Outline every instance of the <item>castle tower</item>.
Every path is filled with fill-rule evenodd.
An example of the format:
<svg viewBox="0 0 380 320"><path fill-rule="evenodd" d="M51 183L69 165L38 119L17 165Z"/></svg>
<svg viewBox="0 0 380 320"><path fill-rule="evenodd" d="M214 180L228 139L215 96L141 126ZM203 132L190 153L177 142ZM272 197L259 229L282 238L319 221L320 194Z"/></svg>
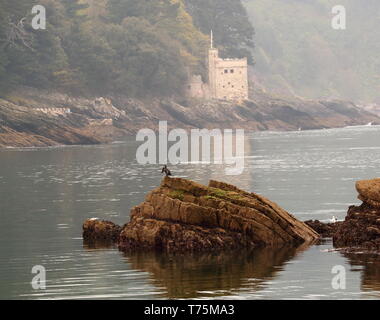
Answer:
<svg viewBox="0 0 380 320"><path fill-rule="evenodd" d="M248 65L247 58L241 59L220 59L218 49L214 48L213 38L213 34L211 30L211 43L208 55L209 81L209 85L211 98L229 100L241 100L248 99Z"/></svg>
<svg viewBox="0 0 380 320"><path fill-rule="evenodd" d="M201 76L197 75L190 77L187 87L187 95L191 97L202 98L223 99L221 100L239 101L248 99L248 65L247 58L239 59L224 59L220 58L218 49L214 47L213 33L211 30L211 41L208 53L208 84L203 83Z"/></svg>
<svg viewBox="0 0 380 320"><path fill-rule="evenodd" d="M208 55L208 67L209 83L210 93L212 98L215 98L217 94L216 72L216 68L219 57L219 53L217 49L213 47L213 33L211 29L211 43Z"/></svg>

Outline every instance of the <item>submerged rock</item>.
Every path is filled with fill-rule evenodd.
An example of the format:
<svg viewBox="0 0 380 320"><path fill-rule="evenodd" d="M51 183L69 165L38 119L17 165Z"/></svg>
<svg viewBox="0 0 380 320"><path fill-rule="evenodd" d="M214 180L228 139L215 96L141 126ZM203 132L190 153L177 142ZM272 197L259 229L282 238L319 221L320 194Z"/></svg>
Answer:
<svg viewBox="0 0 380 320"><path fill-rule="evenodd" d="M364 202L359 206L351 206L346 217L344 222L338 228L333 237L334 245L338 247L354 247L363 248L371 250L380 250L380 179L375 179L371 180L357 181L356 188L359 193L359 198Z"/></svg>
<svg viewBox="0 0 380 320"><path fill-rule="evenodd" d="M315 241L319 236L314 230L294 217L274 203L263 197L253 193L246 192L226 183L211 181L208 187L185 179L164 177L160 186L148 194L145 201L131 210L131 221L124 226L117 240L120 249L126 251L138 249L152 249L168 251L202 251L261 246L281 246L287 244L296 245ZM93 232L87 233L84 225L84 238Z"/></svg>

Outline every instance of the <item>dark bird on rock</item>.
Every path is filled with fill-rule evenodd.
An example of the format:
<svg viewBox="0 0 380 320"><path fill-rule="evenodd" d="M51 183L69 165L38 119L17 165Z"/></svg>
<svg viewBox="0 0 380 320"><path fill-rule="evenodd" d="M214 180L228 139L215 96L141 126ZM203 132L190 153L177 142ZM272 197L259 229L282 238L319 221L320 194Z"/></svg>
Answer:
<svg viewBox="0 0 380 320"><path fill-rule="evenodd" d="M168 176L172 176L171 172L170 171L167 167L167 165L164 165L163 169L162 167L162 172L160 173L165 173L167 177Z"/></svg>

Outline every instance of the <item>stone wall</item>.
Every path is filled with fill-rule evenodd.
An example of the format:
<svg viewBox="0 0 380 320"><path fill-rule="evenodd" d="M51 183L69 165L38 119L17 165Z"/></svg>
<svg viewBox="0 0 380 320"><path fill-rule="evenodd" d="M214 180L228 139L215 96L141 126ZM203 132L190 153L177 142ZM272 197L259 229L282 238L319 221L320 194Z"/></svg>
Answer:
<svg viewBox="0 0 380 320"><path fill-rule="evenodd" d="M211 48L209 51L208 60L209 83L205 85L200 75L193 75L190 79L187 88L187 95L196 98L209 98L233 101L239 101L248 99L248 66L247 59L223 59L219 57L218 49Z"/></svg>
<svg viewBox="0 0 380 320"><path fill-rule="evenodd" d="M247 63L247 59L233 59L229 60L217 59L215 63L215 90L214 97L218 99L233 100L241 100L248 99L248 86Z"/></svg>

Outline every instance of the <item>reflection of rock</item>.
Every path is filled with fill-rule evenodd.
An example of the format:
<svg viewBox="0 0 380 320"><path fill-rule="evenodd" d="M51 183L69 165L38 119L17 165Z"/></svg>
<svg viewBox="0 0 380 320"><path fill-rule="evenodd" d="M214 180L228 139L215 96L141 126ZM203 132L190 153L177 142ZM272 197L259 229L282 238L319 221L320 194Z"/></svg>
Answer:
<svg viewBox="0 0 380 320"><path fill-rule="evenodd" d="M300 251L307 247L297 249L294 247L272 248L258 248L251 250L244 250L214 253L182 254L172 254L152 252L144 252L140 251L135 253L126 255L127 262L130 263L133 269L148 272L152 275L155 287L164 287L166 292L165 297L170 298L195 298L209 296L215 297L225 295L232 294L238 290L248 287L250 292L261 290L264 281L273 278L276 274L287 261L291 259Z"/></svg>
<svg viewBox="0 0 380 320"><path fill-rule="evenodd" d="M131 221L124 226L119 238L119 246L121 250L150 249L173 251L212 251L220 249L229 249L260 246L282 246L286 244L298 245L305 242L312 242L319 238L318 234L305 224L299 221L274 203L256 194L243 191L231 185L211 180L208 187L180 178L172 178L164 177L160 187L147 194L146 201L131 210ZM87 224L92 227L91 223L85 222L84 229L84 239L90 235L94 238L95 229L87 230ZM102 233L100 237L107 236Z"/></svg>
<svg viewBox="0 0 380 320"><path fill-rule="evenodd" d="M111 239L106 240L96 239L88 239L83 241L83 245L84 249L89 251L103 249L114 249L118 247L115 245L115 241Z"/></svg>
<svg viewBox="0 0 380 320"><path fill-rule="evenodd" d="M347 258L348 258L349 262L352 266L358 266L363 267L361 280L362 278L361 289L364 291L380 291L380 255L376 254L368 254L348 253L346 252L342 254Z"/></svg>
<svg viewBox="0 0 380 320"><path fill-rule="evenodd" d="M334 245L340 247L357 247L366 248L372 250L380 250L380 179L375 179L371 180L360 181L355 184L359 194L359 199L363 200L363 204L359 206L351 206L346 217L344 222L338 228L333 237Z"/></svg>

